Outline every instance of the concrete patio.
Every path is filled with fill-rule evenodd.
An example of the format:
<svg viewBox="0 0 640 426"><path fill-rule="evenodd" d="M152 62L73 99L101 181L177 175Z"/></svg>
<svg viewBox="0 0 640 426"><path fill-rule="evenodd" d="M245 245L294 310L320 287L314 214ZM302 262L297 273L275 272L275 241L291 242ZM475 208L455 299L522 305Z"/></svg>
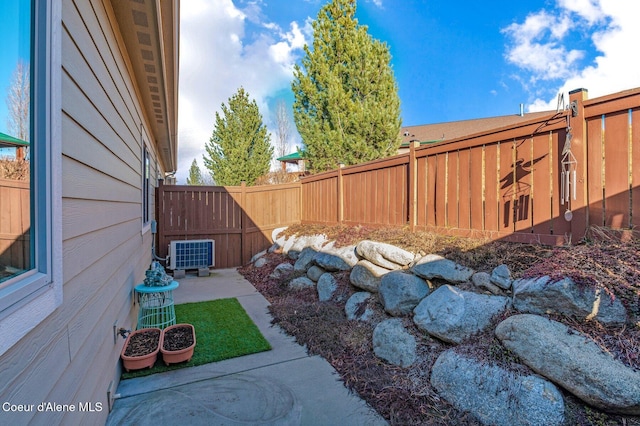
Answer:
<svg viewBox="0 0 640 426"><path fill-rule="evenodd" d="M202 278L188 275L179 281L181 286L174 292L175 304L236 297L273 348L269 351L198 366L121 381L117 391L120 397L116 401L107 421L107 425L249 425L378 425L387 423L362 400L345 388L332 366L321 357L308 355L305 349L279 328L272 326L268 308L269 302L246 280L234 269L213 270L210 277Z"/></svg>

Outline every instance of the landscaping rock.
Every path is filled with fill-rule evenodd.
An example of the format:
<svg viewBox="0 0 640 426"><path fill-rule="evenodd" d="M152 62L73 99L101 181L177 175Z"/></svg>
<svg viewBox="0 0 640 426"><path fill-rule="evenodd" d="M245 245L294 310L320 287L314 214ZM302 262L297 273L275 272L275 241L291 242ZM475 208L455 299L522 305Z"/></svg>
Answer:
<svg viewBox="0 0 640 426"><path fill-rule="evenodd" d="M414 308L430 293L429 285L422 279L412 274L405 273L400 271L392 271L382 277L379 289L379 298L386 312L392 315L397 316L409 315Z"/></svg>
<svg viewBox="0 0 640 426"><path fill-rule="evenodd" d="M605 352L591 339L559 322L536 315L528 314L520 314L508 318L500 323L494 332L505 347L514 352L531 369L556 383L587 403L607 412L632 415L640 415L640 373L616 360L609 354Z"/></svg>
<svg viewBox="0 0 640 426"><path fill-rule="evenodd" d="M315 282L314 282L305 276L301 277L299 277L295 278L289 282L288 287L293 290L298 290L308 288L312 288L315 286Z"/></svg>
<svg viewBox="0 0 640 426"><path fill-rule="evenodd" d="M605 324L620 325L626 322L627 315L626 310L618 298L614 299L600 289L577 285L572 279L568 278L553 282L549 276L516 280L513 284L513 303L515 308L522 312L538 314L545 314L556 313L567 316L571 316L581 320L594 319Z"/></svg>
<svg viewBox="0 0 640 426"><path fill-rule="evenodd" d="M270 275L271 278L283 278L287 277L293 273L294 269L293 265L290 264L285 262L280 264L275 267L273 271Z"/></svg>
<svg viewBox="0 0 640 426"><path fill-rule="evenodd" d="M327 242L327 236L320 234L304 236L296 236L295 240L293 244L289 250L292 251L302 252L305 248L310 247L317 251L321 249L323 245Z"/></svg>
<svg viewBox="0 0 640 426"><path fill-rule="evenodd" d="M401 319L389 319L379 323L375 328L373 332L373 347L375 355L394 365L405 367L412 365L416 359L416 341L414 336L405 330Z"/></svg>
<svg viewBox="0 0 640 426"><path fill-rule="evenodd" d="M328 253L322 252L318 252L314 257L314 263L321 267L325 270L330 272L341 271L346 271L351 269L351 266L340 257L336 255Z"/></svg>
<svg viewBox="0 0 640 426"><path fill-rule="evenodd" d="M529 375L521 375L465 357L449 349L439 356L432 368L431 375L431 383L440 395L460 410L470 412L484 424L509 426L516 425L562 425L564 420L564 402L561 394L553 384L537 376Z"/></svg>
<svg viewBox="0 0 640 426"><path fill-rule="evenodd" d="M265 257L259 257L254 263L254 267L259 268L261 268L267 264L267 259L263 258Z"/></svg>
<svg viewBox="0 0 640 426"><path fill-rule="evenodd" d="M495 295L498 295L502 293L502 290L497 286L491 283L490 278L490 274L483 272L478 272L473 274L471 280L475 287L481 289L486 290Z"/></svg>
<svg viewBox="0 0 640 426"><path fill-rule="evenodd" d="M319 299L321 302L330 300L337 289L337 283L335 279L332 274L328 273L323 273L320 277L317 283L317 288Z"/></svg>
<svg viewBox="0 0 640 426"><path fill-rule="evenodd" d="M460 265L439 255L430 254L421 258L411 267L411 271L416 275L429 280L435 278L442 279L450 283L462 283L468 281L475 272L471 269Z"/></svg>
<svg viewBox="0 0 640 426"><path fill-rule="evenodd" d="M316 265L312 265L307 271L307 277L312 280L316 282L319 280L320 276L326 272L325 270L320 267Z"/></svg>
<svg viewBox="0 0 640 426"><path fill-rule="evenodd" d="M313 263L314 258L318 252L314 248L310 247L305 247L300 253L294 265L294 270L298 272L306 272Z"/></svg>
<svg viewBox="0 0 640 426"><path fill-rule="evenodd" d="M348 299L345 305L345 309L346 315L349 320L360 320L365 321L369 319L373 316L373 311L367 306L370 298L372 294L368 292L356 292Z"/></svg>
<svg viewBox="0 0 640 426"><path fill-rule="evenodd" d="M501 288L507 290L511 288L512 282L511 273L509 269L506 265L502 264L495 268L492 272L490 282Z"/></svg>
<svg viewBox="0 0 640 426"><path fill-rule="evenodd" d="M414 310L414 321L420 329L446 342L458 344L469 337L485 329L490 323L492 317L505 311L509 304L509 299L501 296L490 296L461 290L449 285L444 285L422 300Z"/></svg>
<svg viewBox="0 0 640 426"><path fill-rule="evenodd" d="M251 258L250 263L253 263L267 254L267 251L265 250L262 251L256 254Z"/></svg>
<svg viewBox="0 0 640 426"><path fill-rule="evenodd" d="M390 272L389 269L383 268L367 260L360 260L352 269L350 275L350 281L352 285L361 289L371 292L378 292L382 276Z"/></svg>
<svg viewBox="0 0 640 426"><path fill-rule="evenodd" d="M363 240L357 244L356 249L357 254L363 258L381 267L391 270L401 269L402 267L407 265L414 260L414 255L407 251L389 244L367 240Z"/></svg>
<svg viewBox="0 0 640 426"><path fill-rule="evenodd" d="M286 239L283 234L281 237L280 234L284 232L288 227L280 227L273 230L271 236L271 240L275 243L273 244L277 244L281 247L283 246Z"/></svg>
<svg viewBox="0 0 640 426"><path fill-rule="evenodd" d="M348 246L336 248L332 246L325 246L322 251L326 253L331 254L337 256L343 260L351 268L357 264L360 259L356 256L355 246L352 245Z"/></svg>

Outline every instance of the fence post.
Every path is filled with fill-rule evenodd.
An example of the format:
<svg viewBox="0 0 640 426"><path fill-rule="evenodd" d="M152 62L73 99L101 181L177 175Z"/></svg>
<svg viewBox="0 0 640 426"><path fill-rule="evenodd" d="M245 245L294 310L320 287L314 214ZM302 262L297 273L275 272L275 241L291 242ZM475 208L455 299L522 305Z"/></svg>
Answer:
<svg viewBox="0 0 640 426"><path fill-rule="evenodd" d="M247 227L249 222L247 217L246 208L246 182L242 181L240 186L241 190L240 204L241 214L241 222L240 220L241 234L240 247L241 259L242 265L246 265L250 260L252 255L248 254L248 249L246 239Z"/></svg>
<svg viewBox="0 0 640 426"><path fill-rule="evenodd" d="M589 182L587 178L587 145L588 141L587 130L587 123L585 117L583 102L588 99L588 93L586 89L581 88L569 92L571 108L567 112L571 117L571 126L573 137L571 143L571 150L577 160L576 173L576 199L571 201L571 206L573 217L571 221L571 236L574 243L580 241L585 235L589 227L588 206L588 200Z"/></svg>
<svg viewBox="0 0 640 426"><path fill-rule="evenodd" d="M338 204L337 208L338 208L337 216L338 224L342 224L344 217L344 201L343 180L342 169L343 165L339 165L337 172L337 194Z"/></svg>
<svg viewBox="0 0 640 426"><path fill-rule="evenodd" d="M409 223L410 229L413 233L417 224L417 163L415 151L420 145L420 141L411 141L410 144L409 159L408 184L409 186L408 191L409 203L408 207L409 213Z"/></svg>

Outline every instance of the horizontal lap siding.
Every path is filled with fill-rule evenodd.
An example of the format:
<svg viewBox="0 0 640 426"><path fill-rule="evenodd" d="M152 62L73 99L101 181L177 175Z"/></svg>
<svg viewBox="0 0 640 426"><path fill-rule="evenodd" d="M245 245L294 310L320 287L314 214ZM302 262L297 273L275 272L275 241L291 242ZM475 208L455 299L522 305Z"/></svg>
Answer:
<svg viewBox="0 0 640 426"><path fill-rule="evenodd" d="M110 17L110 12L101 1L62 0L62 143L63 273L64 281L62 306L3 356L4 367L0 373L0 399L24 403L50 401L72 404L89 401L102 403L103 409L101 413L37 413L33 421L41 423L104 423L108 414L107 389L117 370L123 339L113 342L112 329L115 321L123 328L135 328L132 287L143 279L151 258L151 232L142 232L141 158L142 142L146 141L150 151L153 183L158 172L155 148L131 78ZM93 373L87 374L89 364Z"/></svg>

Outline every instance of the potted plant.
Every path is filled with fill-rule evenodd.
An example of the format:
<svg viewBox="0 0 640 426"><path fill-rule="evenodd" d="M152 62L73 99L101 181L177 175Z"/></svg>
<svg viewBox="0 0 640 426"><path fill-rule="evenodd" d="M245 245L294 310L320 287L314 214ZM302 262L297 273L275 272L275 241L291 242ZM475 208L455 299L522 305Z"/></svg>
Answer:
<svg viewBox="0 0 640 426"><path fill-rule="evenodd" d="M126 371L153 367L156 361L160 347L160 343L162 330L158 328L143 328L130 333L126 340L121 352L121 358Z"/></svg>
<svg viewBox="0 0 640 426"><path fill-rule="evenodd" d="M192 358L196 343L195 330L192 324L176 324L163 329L160 346L160 350L164 361L166 365L188 361Z"/></svg>

